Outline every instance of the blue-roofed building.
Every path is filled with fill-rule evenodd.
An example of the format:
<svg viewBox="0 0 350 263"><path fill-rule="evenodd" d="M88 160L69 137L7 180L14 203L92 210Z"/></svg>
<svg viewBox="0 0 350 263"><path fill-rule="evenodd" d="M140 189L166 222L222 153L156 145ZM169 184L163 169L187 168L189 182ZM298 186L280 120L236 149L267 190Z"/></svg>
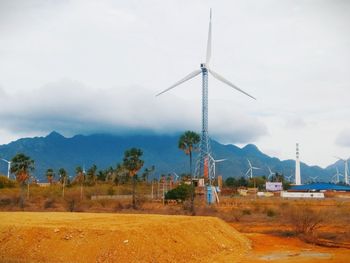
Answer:
<svg viewBox="0 0 350 263"><path fill-rule="evenodd" d="M350 186L333 184L331 183L310 183L312 184L298 185L293 186L288 190L291 191L310 192L329 191L333 191L350 192Z"/></svg>

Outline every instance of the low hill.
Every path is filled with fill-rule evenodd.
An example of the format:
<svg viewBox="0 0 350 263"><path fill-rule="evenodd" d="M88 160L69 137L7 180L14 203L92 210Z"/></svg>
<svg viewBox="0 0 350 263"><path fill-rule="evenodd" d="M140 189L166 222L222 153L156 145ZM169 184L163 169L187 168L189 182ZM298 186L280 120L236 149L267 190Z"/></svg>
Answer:
<svg viewBox="0 0 350 263"><path fill-rule="evenodd" d="M231 262L239 262L250 248L250 241L232 227L220 219L211 217L171 216L163 215L145 215L74 213L0 212L0 262L20 262L24 259L28 262L114 262Z"/></svg>
<svg viewBox="0 0 350 263"><path fill-rule="evenodd" d="M157 177L161 174L166 174L174 172L178 174L185 173L189 170L188 157L177 147L179 136L155 135L128 135L122 136L103 134L85 135L77 135L68 139L55 131L45 137L23 138L5 145L0 145L0 156L10 159L17 153L21 152L26 154L35 160L36 169L34 173L41 180L46 180L45 176L45 172L48 168L52 168L56 171L62 167L68 170L69 175L74 176L75 167L80 166L87 168L94 164L98 165L98 169L105 169L111 166L114 167L122 161L124 151L131 147L137 147L142 149L144 153L145 167L149 167L154 164L157 170L152 176ZM243 176L248 168L247 158L251 161L253 165L262 169L254 171L256 175L269 175L267 165L275 172L281 173L287 176L293 174L295 163L293 160L288 160L282 161L277 158L271 157L263 153L254 145L250 144L242 148L236 146L231 144L224 145L212 139L211 144L212 151L215 159L224 158L228 160L217 165L217 173L226 178L230 176L237 177ZM323 169L317 166L309 166L303 163L301 165L302 181L307 182L311 176L318 176L319 181L329 182L333 173L330 169ZM7 170L6 163L0 162L0 173L6 174Z"/></svg>

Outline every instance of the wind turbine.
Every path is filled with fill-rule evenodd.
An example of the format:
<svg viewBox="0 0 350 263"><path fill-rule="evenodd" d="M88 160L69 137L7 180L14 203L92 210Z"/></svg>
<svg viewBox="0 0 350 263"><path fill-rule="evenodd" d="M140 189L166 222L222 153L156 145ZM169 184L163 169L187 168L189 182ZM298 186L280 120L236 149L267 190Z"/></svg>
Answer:
<svg viewBox="0 0 350 263"><path fill-rule="evenodd" d="M179 175L177 173L173 172L173 174L175 177L175 181L176 183L179 177Z"/></svg>
<svg viewBox="0 0 350 263"><path fill-rule="evenodd" d="M309 176L309 177L311 180L311 182L316 182L316 178L317 180L318 176Z"/></svg>
<svg viewBox="0 0 350 263"><path fill-rule="evenodd" d="M335 156L335 158L344 162L344 176L345 184L349 185L347 184L349 184L348 173L349 169L348 171L348 160L350 159L345 159Z"/></svg>
<svg viewBox="0 0 350 263"><path fill-rule="evenodd" d="M8 175L7 173L8 180L10 176L11 162L11 161L1 158L3 159L0 159L8 164Z"/></svg>
<svg viewBox="0 0 350 263"><path fill-rule="evenodd" d="M252 180L253 176L253 170L257 170L261 168L255 167L252 166L250 161L249 160L248 158L247 160L249 165L249 169L247 171L245 175L246 177L249 173L249 178L251 178Z"/></svg>
<svg viewBox="0 0 350 263"><path fill-rule="evenodd" d="M335 183L339 183L340 181L340 176L344 176L340 173L339 172L338 167L336 167L336 175L335 173L332 177L332 179Z"/></svg>
<svg viewBox="0 0 350 263"><path fill-rule="evenodd" d="M288 176L286 176L286 179L290 182L291 182L291 178L294 176L292 175Z"/></svg>
<svg viewBox="0 0 350 263"><path fill-rule="evenodd" d="M268 179L268 181L271 176L271 178L276 174L272 172L269 166L267 166L269 171Z"/></svg>
<svg viewBox="0 0 350 263"><path fill-rule="evenodd" d="M216 176L216 163L222 162L228 160L226 159L221 159L215 160L210 154L209 157L210 158L212 162L213 174L213 178L208 178L211 180L215 178Z"/></svg>
<svg viewBox="0 0 350 263"><path fill-rule="evenodd" d="M202 73L202 126L201 133L200 150L195 173L197 177L206 177L206 171L208 171L208 178L213 178L213 171L207 168L211 168L213 162L209 156L211 152L210 147L208 128L208 72L215 78L220 81L240 92L254 99L254 97L242 90L226 79L219 74L212 70L209 66L210 61L211 57L212 35L212 23L211 21L212 17L212 13L210 8L210 16L208 37L207 46L206 59L205 63L200 63L200 69L195 70L184 77L168 88L162 91L155 96L158 96L169 91L181 84L189 80Z"/></svg>

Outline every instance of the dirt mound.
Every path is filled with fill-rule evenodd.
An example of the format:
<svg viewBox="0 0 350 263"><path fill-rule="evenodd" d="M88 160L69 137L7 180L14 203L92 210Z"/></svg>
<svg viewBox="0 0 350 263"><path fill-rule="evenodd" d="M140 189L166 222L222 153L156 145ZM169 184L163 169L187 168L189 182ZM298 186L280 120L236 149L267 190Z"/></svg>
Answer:
<svg viewBox="0 0 350 263"><path fill-rule="evenodd" d="M151 215L102 214L82 213L46 213L24 212L0 212L0 262L7 262L238 262L247 252L250 248L249 240L220 219L209 217L198 217Z"/></svg>

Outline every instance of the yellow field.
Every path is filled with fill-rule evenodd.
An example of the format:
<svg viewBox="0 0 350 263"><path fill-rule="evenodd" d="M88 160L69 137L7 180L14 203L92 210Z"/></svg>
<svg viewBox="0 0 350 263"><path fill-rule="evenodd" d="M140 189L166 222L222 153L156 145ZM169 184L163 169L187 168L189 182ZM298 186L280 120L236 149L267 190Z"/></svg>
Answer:
<svg viewBox="0 0 350 263"><path fill-rule="evenodd" d="M0 212L0 262L7 262L239 262L250 249L250 241L226 223L217 218L209 217L200 217L152 215L107 214L52 212Z"/></svg>

